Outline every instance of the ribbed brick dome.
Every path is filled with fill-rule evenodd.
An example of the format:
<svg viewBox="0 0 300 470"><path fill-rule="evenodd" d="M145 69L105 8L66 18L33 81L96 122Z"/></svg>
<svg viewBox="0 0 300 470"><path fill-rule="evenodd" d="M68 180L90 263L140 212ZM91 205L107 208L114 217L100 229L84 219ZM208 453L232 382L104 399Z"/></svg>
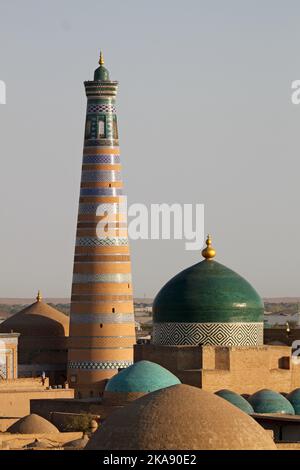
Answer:
<svg viewBox="0 0 300 470"><path fill-rule="evenodd" d="M255 450L276 449L274 442L265 430L249 416L223 399L213 394L198 388L180 384L159 390L148 394L136 400L111 414L99 429L94 433L85 449L90 450L177 450L181 449L198 450L211 450L215 449L226 450L251 449Z"/></svg>
<svg viewBox="0 0 300 470"><path fill-rule="evenodd" d="M37 301L12 316L0 324L0 333L7 333L12 331L17 332L24 336L69 336L69 317L41 300L40 296L38 294Z"/></svg>

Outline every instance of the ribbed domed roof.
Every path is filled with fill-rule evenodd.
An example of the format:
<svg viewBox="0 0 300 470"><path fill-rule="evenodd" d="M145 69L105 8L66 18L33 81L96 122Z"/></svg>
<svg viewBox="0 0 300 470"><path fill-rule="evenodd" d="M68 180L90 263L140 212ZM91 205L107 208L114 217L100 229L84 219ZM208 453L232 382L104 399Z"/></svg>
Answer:
<svg viewBox="0 0 300 470"><path fill-rule="evenodd" d="M290 414L294 415L295 413L294 409L290 402L281 394L272 390L267 389L263 389L258 391L252 395L248 399L249 403L251 404L253 408L255 413L270 414L274 414L278 413L283 414Z"/></svg>
<svg viewBox="0 0 300 470"><path fill-rule="evenodd" d="M173 450L178 449L201 450L224 449L276 449L275 445L267 432L250 417L234 406L217 396L198 388L180 384L155 391L136 400L111 414L91 438L85 449L90 450L137 450L142 449L146 450L163 449Z"/></svg>
<svg viewBox="0 0 300 470"><path fill-rule="evenodd" d="M31 414L22 418L15 423L9 428L8 427L8 432L12 433L29 434L57 433L59 432L57 428L54 425L44 418L36 414Z"/></svg>
<svg viewBox="0 0 300 470"><path fill-rule="evenodd" d="M296 415L300 415L300 388L298 388L294 390L287 395L286 398L292 405L294 409Z"/></svg>
<svg viewBox="0 0 300 470"><path fill-rule="evenodd" d="M184 270L171 279L158 293L153 304L153 321L158 323L167 322L205 323L218 322L263 322L263 303L259 295L249 283L241 276L225 266L211 259L202 261Z"/></svg>
<svg viewBox="0 0 300 470"><path fill-rule="evenodd" d="M211 239L209 235L206 241L207 247L201 252L206 259L181 272L171 279L158 293L153 304L153 323L152 340L153 344L170 345L206 345L229 346L257 346L263 344L263 303L257 292L244 278L225 266L213 260L216 251L211 246Z"/></svg>
<svg viewBox="0 0 300 470"><path fill-rule="evenodd" d="M160 389L181 383L177 377L165 368L153 362L143 360L138 362L137 362L120 372L109 380L105 388L105 391L114 392L139 392L148 393Z"/></svg>
<svg viewBox="0 0 300 470"><path fill-rule="evenodd" d="M223 389L216 392L216 395L226 400L230 403L237 407L241 410L248 414L250 414L254 413L254 411L252 407L248 401L243 397L235 392L225 389Z"/></svg>
<svg viewBox="0 0 300 470"><path fill-rule="evenodd" d="M37 295L37 301L12 316L0 324L0 333L8 333L12 331L17 332L24 336L69 336L69 318L65 315L42 301L41 296Z"/></svg>

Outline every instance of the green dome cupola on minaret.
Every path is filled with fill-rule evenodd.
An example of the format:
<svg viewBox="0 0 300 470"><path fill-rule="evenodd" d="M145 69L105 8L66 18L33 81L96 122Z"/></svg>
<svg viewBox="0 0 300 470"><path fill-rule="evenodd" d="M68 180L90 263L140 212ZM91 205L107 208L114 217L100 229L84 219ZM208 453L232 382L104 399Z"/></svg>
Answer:
<svg viewBox="0 0 300 470"><path fill-rule="evenodd" d="M100 53L99 63L99 67L95 70L94 75L94 81L108 81L110 80L109 76L109 72L104 66L104 60L102 50Z"/></svg>
<svg viewBox="0 0 300 470"><path fill-rule="evenodd" d="M171 279L158 293L153 304L153 343L165 345L205 345L228 346L257 346L263 344L263 315L264 309L262 300L253 287L241 276L225 266L215 261L215 251L211 244L211 239L209 235L206 242L206 247L202 252L204 260L184 270Z"/></svg>

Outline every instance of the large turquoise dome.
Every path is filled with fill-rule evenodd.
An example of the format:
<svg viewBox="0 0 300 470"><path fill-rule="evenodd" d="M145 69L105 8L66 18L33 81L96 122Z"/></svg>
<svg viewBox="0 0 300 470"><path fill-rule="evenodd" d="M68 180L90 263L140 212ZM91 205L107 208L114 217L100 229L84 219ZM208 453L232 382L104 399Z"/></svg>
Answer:
<svg viewBox="0 0 300 470"><path fill-rule="evenodd" d="M289 414L294 415L295 413L294 409L290 402L282 395L280 393L267 389L263 389L258 391L249 397L248 400L254 409L255 413L270 414Z"/></svg>
<svg viewBox="0 0 300 470"><path fill-rule="evenodd" d="M201 344L226 345L260 345L263 341L263 315L264 309L262 300L253 287L241 276L225 266L213 260L214 251L211 247L211 241L208 237L207 248L202 252L206 259L184 270L171 279L158 293L153 304L153 342L159 344Z"/></svg>
<svg viewBox="0 0 300 470"><path fill-rule="evenodd" d="M163 367L153 362L143 360L138 362L137 362L120 372L109 380L104 391L108 392L131 393L149 393L159 389L165 388L174 385L181 384L180 380L173 374Z"/></svg>
<svg viewBox="0 0 300 470"><path fill-rule="evenodd" d="M246 399L237 393L230 390L224 389L217 391L215 394L223 398L246 413L249 414L255 413L254 412L253 408L250 404Z"/></svg>

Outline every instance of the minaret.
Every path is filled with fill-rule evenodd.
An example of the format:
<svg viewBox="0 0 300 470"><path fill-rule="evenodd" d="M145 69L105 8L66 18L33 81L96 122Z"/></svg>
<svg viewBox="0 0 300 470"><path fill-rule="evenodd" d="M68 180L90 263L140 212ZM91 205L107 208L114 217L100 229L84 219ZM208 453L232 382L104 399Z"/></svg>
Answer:
<svg viewBox="0 0 300 470"><path fill-rule="evenodd" d="M94 80L84 82L87 98L87 106L81 182L73 276L70 321L70 336L68 362L68 378L70 386L76 389L76 397L98 396L102 393L106 380L133 362L133 345L135 341L135 328L133 308L130 256L127 229L125 196L123 196L116 110L116 98L118 82L110 80L108 71L104 66L103 56L101 52L98 68L94 72Z"/></svg>

